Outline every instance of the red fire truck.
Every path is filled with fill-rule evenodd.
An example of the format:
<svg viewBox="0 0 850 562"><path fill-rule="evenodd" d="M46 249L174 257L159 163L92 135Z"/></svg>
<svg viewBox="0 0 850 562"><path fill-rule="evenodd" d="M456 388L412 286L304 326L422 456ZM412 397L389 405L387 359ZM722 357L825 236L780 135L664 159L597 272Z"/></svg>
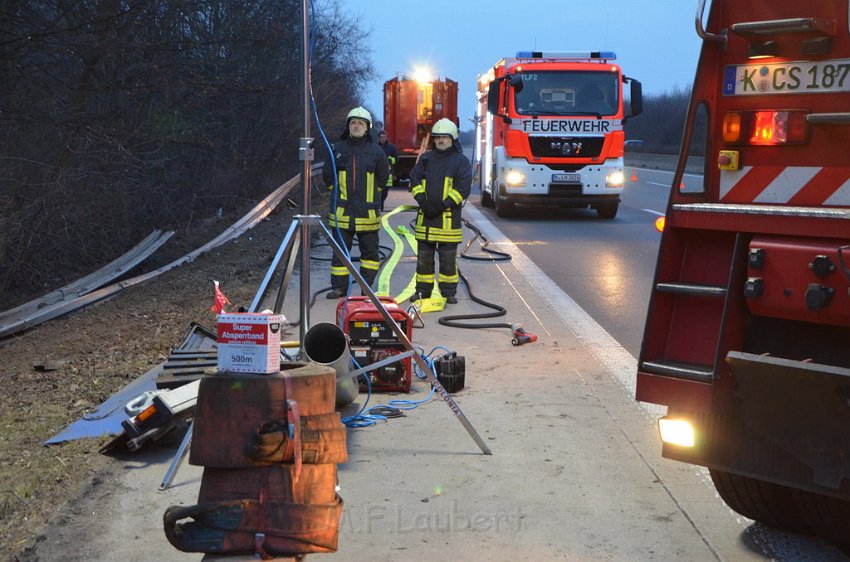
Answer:
<svg viewBox="0 0 850 562"><path fill-rule="evenodd" d="M660 425L664 457L706 466L720 495L730 507L749 518L784 529L819 534L845 547L850 546L850 268L850 37L847 0L771 1L713 0L704 26L704 0L697 7L697 30L703 41L678 167L674 175L638 366L636 399L669 407ZM706 157L702 181L682 180L688 157L704 148Z"/></svg>
<svg viewBox="0 0 850 562"><path fill-rule="evenodd" d="M515 204L546 204L594 208L600 218L612 219L616 216L625 178L623 173L624 121L642 111L641 83L623 76L612 52L565 53L561 52L518 52L516 57L503 59L479 78L476 138L474 159L483 205L494 207L498 216L510 215ZM631 85L631 115L624 117L623 84L627 82Z"/></svg>
<svg viewBox="0 0 850 562"><path fill-rule="evenodd" d="M457 105L458 83L447 78L443 80L421 79L417 80L403 76L392 79L384 83L384 125L390 141L396 146L399 156L395 169L396 176L401 180L406 180L421 151L427 149L428 141L433 124L441 118L447 118L458 124Z"/></svg>

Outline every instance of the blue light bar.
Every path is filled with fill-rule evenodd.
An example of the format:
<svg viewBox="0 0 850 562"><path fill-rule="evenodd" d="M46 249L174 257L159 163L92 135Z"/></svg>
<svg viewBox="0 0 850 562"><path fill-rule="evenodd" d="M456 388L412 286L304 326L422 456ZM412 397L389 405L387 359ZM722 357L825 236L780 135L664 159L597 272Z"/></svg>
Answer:
<svg viewBox="0 0 850 562"><path fill-rule="evenodd" d="M571 52L556 52L534 51L521 51L516 53L516 58L523 59L559 59L582 60L595 59L616 60L616 54L612 51Z"/></svg>

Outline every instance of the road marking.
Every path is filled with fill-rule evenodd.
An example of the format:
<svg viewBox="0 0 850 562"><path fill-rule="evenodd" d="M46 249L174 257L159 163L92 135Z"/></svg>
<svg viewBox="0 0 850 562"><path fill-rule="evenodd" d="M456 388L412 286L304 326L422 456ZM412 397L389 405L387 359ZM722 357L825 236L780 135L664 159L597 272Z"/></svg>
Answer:
<svg viewBox="0 0 850 562"><path fill-rule="evenodd" d="M666 183L653 182L649 181L645 181L641 182L641 183L653 185L663 187L671 187L671 185Z"/></svg>
<svg viewBox="0 0 850 562"><path fill-rule="evenodd" d="M644 208L643 211L660 216L665 216L665 213L649 209Z"/></svg>
<svg viewBox="0 0 850 562"><path fill-rule="evenodd" d="M466 205L463 212L473 221L491 243L508 247L507 251L512 255L512 263L539 295L542 302L548 303L558 317L583 347L587 349L623 388L631 399L635 400L635 387L637 367L637 360L626 350L603 328L551 279L509 239L494 226L478 209L471 205ZM639 407L654 418L666 414L666 407L640 402Z"/></svg>

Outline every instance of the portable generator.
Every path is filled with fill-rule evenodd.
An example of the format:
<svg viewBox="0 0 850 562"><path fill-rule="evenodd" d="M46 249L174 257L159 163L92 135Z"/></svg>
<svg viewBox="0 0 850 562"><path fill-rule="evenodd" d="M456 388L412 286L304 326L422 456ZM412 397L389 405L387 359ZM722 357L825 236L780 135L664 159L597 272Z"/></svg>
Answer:
<svg viewBox="0 0 850 562"><path fill-rule="evenodd" d="M346 299L341 299L337 309L337 323L348 336L350 350L352 355L361 368L377 362L405 352L404 346L372 302L365 296L353 296ZM408 357L400 361L392 363L368 372L372 391L385 392L409 392L412 378L412 359ZM392 319L396 321L411 342L412 340L412 322L410 316L390 297L381 297L380 299ZM366 383L361 381L361 389L365 391Z"/></svg>

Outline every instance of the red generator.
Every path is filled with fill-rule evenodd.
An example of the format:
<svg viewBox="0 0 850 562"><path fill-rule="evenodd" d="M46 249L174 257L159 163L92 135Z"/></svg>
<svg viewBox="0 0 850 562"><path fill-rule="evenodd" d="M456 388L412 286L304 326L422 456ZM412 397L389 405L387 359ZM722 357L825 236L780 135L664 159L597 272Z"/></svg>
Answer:
<svg viewBox="0 0 850 562"><path fill-rule="evenodd" d="M348 336L351 354L361 368L388 358L405 352L405 347L368 297L364 296L354 296L341 300L337 308L337 322ZM368 372L372 391L381 392L409 392L412 378L412 359L408 357L400 361L388 364ZM412 322L410 316L390 297L379 297L392 319L396 321L407 337L412 342ZM366 384L361 380L361 390L366 390Z"/></svg>

